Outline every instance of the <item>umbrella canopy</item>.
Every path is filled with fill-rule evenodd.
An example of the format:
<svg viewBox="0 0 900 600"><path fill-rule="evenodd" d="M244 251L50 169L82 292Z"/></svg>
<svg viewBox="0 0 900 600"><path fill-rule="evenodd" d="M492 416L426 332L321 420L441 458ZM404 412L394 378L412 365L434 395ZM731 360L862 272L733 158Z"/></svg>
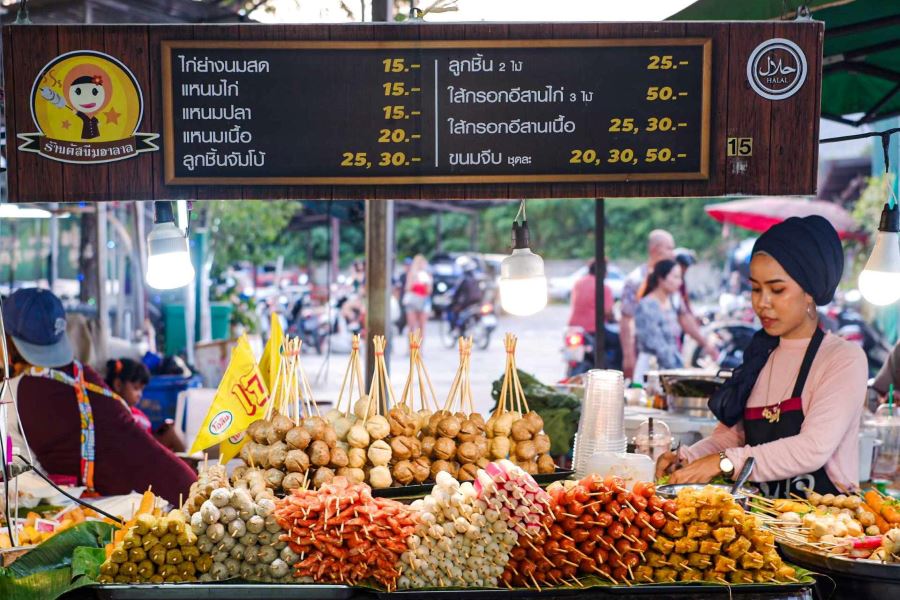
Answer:
<svg viewBox="0 0 900 600"><path fill-rule="evenodd" d="M757 0L750 2L737 2L733 0L699 0L669 18L669 20L761 20L794 18L798 6L805 5L811 10L813 18L825 22L821 111L823 117L856 126L869 123L900 114L900 2L893 0ZM848 114L862 114L855 118L847 118Z"/></svg>
<svg viewBox="0 0 900 600"><path fill-rule="evenodd" d="M707 205L704 210L717 221L734 225L753 231L762 232L790 217L800 217L819 215L827 219L836 229L841 239L865 239L865 234L861 232L852 216L843 207L830 202L815 200L806 200L778 197L762 197L751 199L732 201Z"/></svg>
<svg viewBox="0 0 900 600"><path fill-rule="evenodd" d="M798 6L805 5L810 11L814 13L825 8L848 3L854 0L808 0L801 2L794 0L754 0L750 1L718 0L698 0L671 16L666 20L679 21L694 20L698 21L709 20L751 20L792 19L796 17L796 10Z"/></svg>

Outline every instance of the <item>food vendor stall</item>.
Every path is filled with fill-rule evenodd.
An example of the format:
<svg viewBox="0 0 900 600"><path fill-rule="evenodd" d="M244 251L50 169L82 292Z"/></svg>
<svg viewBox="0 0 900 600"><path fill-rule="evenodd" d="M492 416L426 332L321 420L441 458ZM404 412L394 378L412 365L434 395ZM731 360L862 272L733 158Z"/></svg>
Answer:
<svg viewBox="0 0 900 600"><path fill-rule="evenodd" d="M8 157L10 198L15 202L275 198L417 199L802 194L815 191L822 24L806 23L489 24L348 26L122 27L8 27L4 32L8 136L23 141ZM789 565L777 551L778 526L743 508L722 488L701 488L663 499L650 481L594 472L578 478L554 468L541 416L530 409L515 367L516 340L506 339L507 367L496 411L486 418L474 411L469 381L471 341L460 340L460 365L451 390L434 390L420 355L411 351L411 381L396 395L384 362L385 342L375 326L371 340L357 341L335 409L321 414L309 388L296 339L272 340L261 364L248 363L246 345L239 342L203 428L199 450L215 445L245 463L229 475L221 465L204 465L190 495L171 510L160 509L151 490L122 525L76 525L16 560L0 577L11 598L57 595L68 590L82 597L348 597L438 594L566 596L642 595L810 598L814 581L808 571ZM103 99L71 107L76 86L91 86ZM55 540L54 582L43 580L45 545ZM361 373L358 352L372 350L371 373ZM372 248L369 261L381 263L383 249ZM617 423L624 432L624 401Z"/></svg>

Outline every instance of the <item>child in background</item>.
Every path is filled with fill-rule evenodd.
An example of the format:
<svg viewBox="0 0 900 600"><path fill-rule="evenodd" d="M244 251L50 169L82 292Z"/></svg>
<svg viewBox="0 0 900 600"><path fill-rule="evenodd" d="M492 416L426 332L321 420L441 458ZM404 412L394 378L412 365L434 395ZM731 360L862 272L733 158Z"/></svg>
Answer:
<svg viewBox="0 0 900 600"><path fill-rule="evenodd" d="M158 430L154 432L149 418L138 406L142 398L143 390L149 382L150 376L149 370L143 363L125 358L108 361L105 380L109 388L121 397L128 405L137 424L150 433L163 445L174 452L182 452L186 449L184 444L174 427L172 420L168 419Z"/></svg>

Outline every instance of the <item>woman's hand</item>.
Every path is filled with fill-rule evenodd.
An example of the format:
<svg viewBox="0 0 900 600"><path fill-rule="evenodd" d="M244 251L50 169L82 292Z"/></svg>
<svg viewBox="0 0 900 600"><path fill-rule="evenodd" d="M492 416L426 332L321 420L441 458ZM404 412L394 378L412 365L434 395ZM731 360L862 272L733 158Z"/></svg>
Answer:
<svg viewBox="0 0 900 600"><path fill-rule="evenodd" d="M668 451L659 456L656 465L656 471L655 476L657 480L670 473L679 466L679 459L677 453L672 451Z"/></svg>
<svg viewBox="0 0 900 600"><path fill-rule="evenodd" d="M720 456L717 454L711 454L707 456L697 460L674 472L671 476L669 481L673 484L692 483L707 483L720 474Z"/></svg>

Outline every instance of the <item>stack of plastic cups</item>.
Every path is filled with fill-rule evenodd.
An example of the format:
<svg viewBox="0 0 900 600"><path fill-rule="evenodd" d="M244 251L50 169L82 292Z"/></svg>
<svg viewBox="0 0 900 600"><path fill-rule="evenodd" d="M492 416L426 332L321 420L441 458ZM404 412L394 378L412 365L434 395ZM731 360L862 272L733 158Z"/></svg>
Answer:
<svg viewBox="0 0 900 600"><path fill-rule="evenodd" d="M573 465L578 477L586 475L585 469L587 461L595 452L625 453L627 446L627 440L624 427L624 378L622 372L611 370L591 370L588 374L578 431L575 437L573 456Z"/></svg>

